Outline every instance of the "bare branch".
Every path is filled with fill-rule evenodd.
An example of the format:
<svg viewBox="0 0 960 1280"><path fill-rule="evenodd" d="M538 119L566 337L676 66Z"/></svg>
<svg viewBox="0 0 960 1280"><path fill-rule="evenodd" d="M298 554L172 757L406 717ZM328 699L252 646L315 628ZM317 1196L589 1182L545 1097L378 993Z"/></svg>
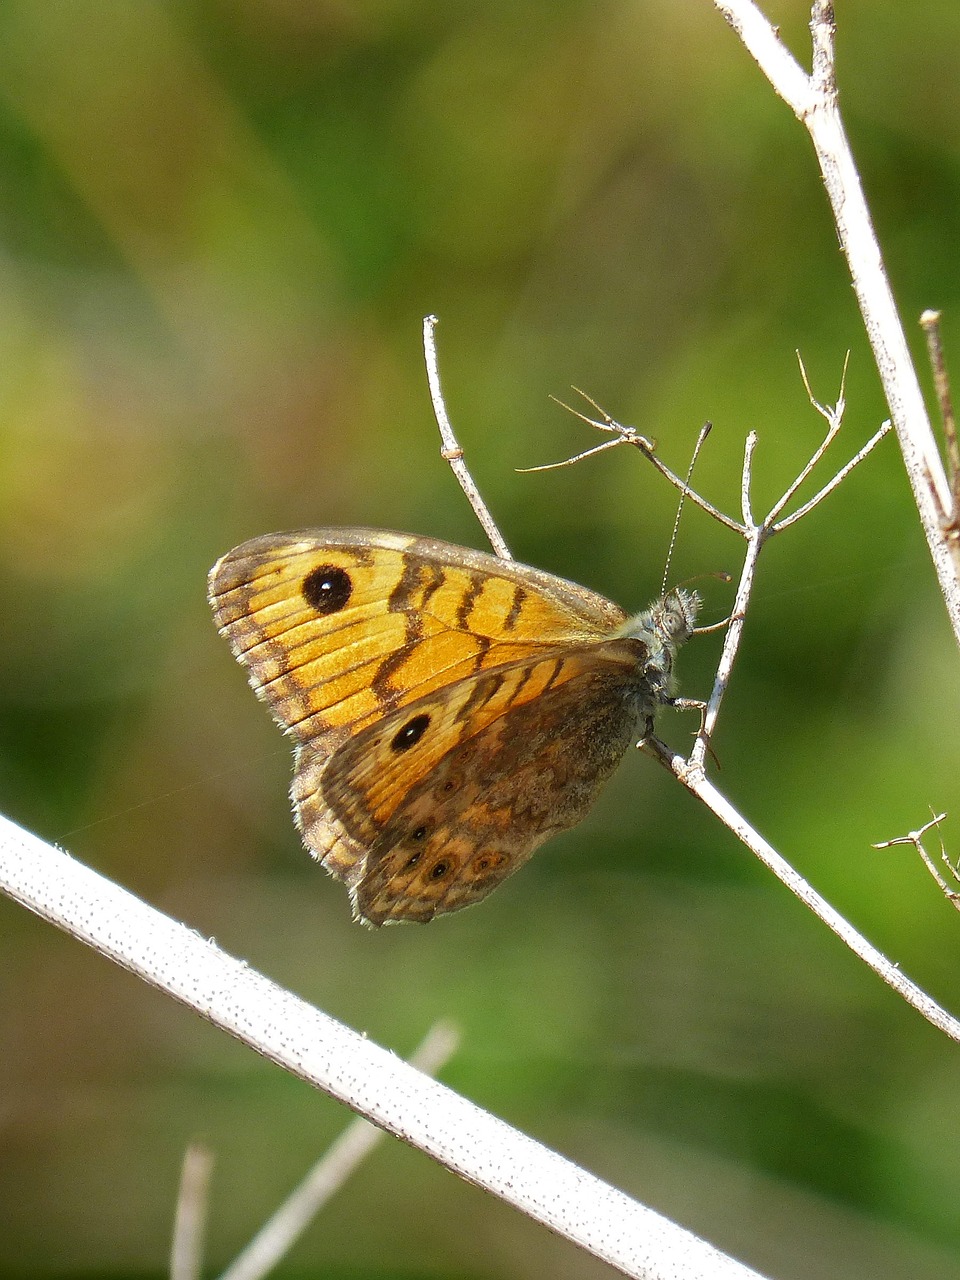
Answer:
<svg viewBox="0 0 960 1280"><path fill-rule="evenodd" d="M813 106L813 96L808 77L779 38L778 29L772 25L756 5L748 2L715 0L716 7L766 74L775 90L802 120Z"/></svg>
<svg viewBox="0 0 960 1280"><path fill-rule="evenodd" d="M0 815L0 888L15 900L186 1005L272 1061L325 1092L477 1186L486 1189L628 1276L646 1280L682 1275L688 1280L749 1280L757 1274L670 1221L558 1155L275 984L194 931L160 913L114 883Z"/></svg>
<svg viewBox="0 0 960 1280"><path fill-rule="evenodd" d="M943 351L940 324L940 312L929 310L920 315L920 323L927 337L928 351L940 408L945 440L948 472L948 480L951 493L951 510L943 522L943 531L960 574L960 449L949 381Z"/></svg>
<svg viewBox="0 0 960 1280"><path fill-rule="evenodd" d="M706 705L700 732L690 757L690 768L703 768L711 737L715 731L720 708L729 683L742 638L747 609L755 578L757 562L766 538L766 530L761 526L754 526L747 536L747 548L734 602L710 696Z"/></svg>
<svg viewBox="0 0 960 1280"><path fill-rule="evenodd" d="M754 430L748 433L745 443L744 456L741 477L741 512L745 532L755 529L755 522L752 512L751 497L753 456L758 442L758 436Z"/></svg>
<svg viewBox="0 0 960 1280"><path fill-rule="evenodd" d="M818 464L841 429L843 415L845 408L844 389L849 352L845 358L838 399L834 407L825 406L814 397L800 353L796 352L802 377L810 404L828 422L828 430L820 445L811 456L807 463L768 514L764 523L773 525L777 517L786 506Z"/></svg>
<svg viewBox="0 0 960 1280"><path fill-rule="evenodd" d="M957 430L948 375L943 351L939 311L926 310L919 319L927 340L929 357L945 435L950 483L957 506L956 488L960 475L960 445L958 445Z"/></svg>
<svg viewBox="0 0 960 1280"><path fill-rule="evenodd" d="M505 560L513 558L501 533L479 492L465 461L463 451L456 438L445 406L440 379L435 338L435 330L439 318L430 314L423 320L423 342L429 389L434 412L442 442L441 455L450 465L466 497L485 532L496 555Z"/></svg>
<svg viewBox="0 0 960 1280"><path fill-rule="evenodd" d="M960 1021L940 1006L844 919L737 811L706 777L701 767L688 763L682 756L672 753L660 740L654 739L647 743L685 786L711 809L715 814L774 874L802 902L843 942L886 983L933 1025L954 1040L960 1042Z"/></svg>
<svg viewBox="0 0 960 1280"><path fill-rule="evenodd" d="M515 469L518 474L529 474L557 470L576 464L604 451L631 442L626 437L607 441L564 459L555 462Z"/></svg>
<svg viewBox="0 0 960 1280"><path fill-rule="evenodd" d="M552 394L550 398L557 404L586 424L594 427L599 430L611 432L617 436L620 442L633 444L650 454L656 452L656 442L644 436L631 426L620 423L605 410L587 393L578 387L570 387L579 395L600 415L598 419L594 419L569 405Z"/></svg>

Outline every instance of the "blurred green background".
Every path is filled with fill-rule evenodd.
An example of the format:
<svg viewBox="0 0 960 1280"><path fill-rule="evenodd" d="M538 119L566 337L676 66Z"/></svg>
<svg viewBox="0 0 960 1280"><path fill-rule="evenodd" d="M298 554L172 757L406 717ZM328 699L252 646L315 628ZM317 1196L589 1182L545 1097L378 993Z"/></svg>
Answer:
<svg viewBox="0 0 960 1280"><path fill-rule="evenodd" d="M574 383L657 440L664 459L682 469L704 418L717 424L700 464L698 487L736 513L743 435L757 429L757 508L777 495L823 434L796 372L799 347L819 398L835 399L845 350L852 350L839 464L876 428L885 410L808 141L706 0L459 4L238 0L39 4L7 0L0 10L0 795L5 811L379 1042L407 1054L439 1016L460 1022L465 1044L444 1078L484 1106L775 1277L960 1278L959 1050L895 998L647 756L629 757L587 823L553 843L481 908L430 925L368 932L350 923L345 893L304 855L288 814L289 750L213 629L204 594L207 567L238 540L276 529L336 523L391 526L483 547L481 532L439 454L419 351L421 316L435 310L447 401L477 478L516 555L639 608L657 593L676 497L635 454L619 450L560 473L515 474L594 443L588 429L548 401ZM939 1000L960 1010L960 923L909 850L879 854L869 847L957 804L959 664L894 442L889 439L824 507L768 548L716 745L725 791L823 893ZM197 1136L215 1150L208 1267L223 1266L349 1118L347 1113L5 899L0 904L0 1266L3 1276L159 1276L164 1270L181 1152ZM948 356L960 376L960 8L951 0L904 6L847 0L839 6L841 101L913 346L922 307L945 308ZM609 1270L397 1143L381 1148L290 1256L283 1274L325 1277L600 1277ZM672 577L739 567L737 541L693 509L682 524ZM704 636L682 653L683 692L705 694L720 639ZM806 57L805 4L767 5L797 54ZM678 747L689 741L689 718L664 714L660 732ZM707 616L722 617L732 589L707 581ZM944 836L960 852L956 814Z"/></svg>

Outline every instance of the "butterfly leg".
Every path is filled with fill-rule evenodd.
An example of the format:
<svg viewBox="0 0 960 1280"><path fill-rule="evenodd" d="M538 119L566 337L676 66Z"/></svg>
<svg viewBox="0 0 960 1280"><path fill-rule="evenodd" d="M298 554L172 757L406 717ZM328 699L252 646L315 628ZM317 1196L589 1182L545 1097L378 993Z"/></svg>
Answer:
<svg viewBox="0 0 960 1280"><path fill-rule="evenodd" d="M662 705L681 711L696 710L700 712L700 724L694 735L697 738L703 738L708 752L719 769L720 763L705 731L707 703L702 700L679 697L662 697ZM656 755L667 756L671 754L666 746L654 733L653 715L646 715L643 735L636 744L639 750L651 745Z"/></svg>
<svg viewBox="0 0 960 1280"><path fill-rule="evenodd" d="M700 725L694 736L703 739L707 751L719 770L720 762L713 748L709 736L706 731L706 717L707 703L701 700L678 697L669 700L668 705L679 710L700 710Z"/></svg>

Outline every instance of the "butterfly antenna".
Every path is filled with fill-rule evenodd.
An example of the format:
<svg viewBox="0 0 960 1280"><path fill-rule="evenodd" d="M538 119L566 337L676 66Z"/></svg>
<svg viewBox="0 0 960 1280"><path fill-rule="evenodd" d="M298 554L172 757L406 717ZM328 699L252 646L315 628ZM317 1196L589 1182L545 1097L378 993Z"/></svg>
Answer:
<svg viewBox="0 0 960 1280"><path fill-rule="evenodd" d="M661 596L666 594L667 583L670 565L678 533L681 516L695 465L703 445L712 429L712 423L708 421L702 426L691 458L677 510L666 559L661 586Z"/></svg>

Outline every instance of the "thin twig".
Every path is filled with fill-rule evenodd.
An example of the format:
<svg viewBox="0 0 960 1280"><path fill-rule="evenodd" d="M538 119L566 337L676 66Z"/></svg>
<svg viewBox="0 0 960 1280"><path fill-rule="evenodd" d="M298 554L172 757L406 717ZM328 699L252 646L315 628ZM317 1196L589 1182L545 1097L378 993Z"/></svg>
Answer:
<svg viewBox="0 0 960 1280"><path fill-rule="evenodd" d="M570 466L605 450L626 444L636 446L646 455L652 457L656 449L656 442L644 436L631 426L622 424L614 419L587 393L575 386L571 387L579 395L600 415L599 419L593 418L551 394L549 398L556 404L583 422L599 430L613 434L615 438L559 461L526 468L516 468L519 474L549 471Z"/></svg>
<svg viewBox="0 0 960 1280"><path fill-rule="evenodd" d="M465 495L487 536L496 555L502 559L509 560L513 558L501 533L478 490L465 461L463 451L456 438L445 406L440 379L434 329L439 322L437 316L429 315L423 320L423 344L430 395L442 442L441 455L449 464Z"/></svg>
<svg viewBox="0 0 960 1280"><path fill-rule="evenodd" d="M743 464L741 474L741 509L744 534L756 527L752 512L751 499L751 482L753 458L758 442L758 437L756 431L751 431L747 435L745 443Z"/></svg>
<svg viewBox="0 0 960 1280"><path fill-rule="evenodd" d="M889 429L889 423L883 425L846 465L808 502L797 511L777 522L776 517L824 455L826 448L840 430L843 407L843 391L846 368L845 363L837 405L827 409L814 397L801 361L801 372L810 402L829 422L828 434L794 481L761 521L757 522L752 513L752 472L758 437L754 431L746 437L741 478L741 503L743 526L737 526L747 545L739 583L711 693L705 707L700 730L689 760L691 769L702 768L710 749L710 739L715 730L721 704L727 688L742 638L747 609L752 592L759 555L768 538L788 527L813 510L868 454ZM647 745L644 738L638 745Z"/></svg>
<svg viewBox="0 0 960 1280"><path fill-rule="evenodd" d="M656 738L647 743L686 787L713 811L716 815L768 868L802 902L852 951L886 983L936 1027L956 1042L960 1042L960 1021L938 1004L879 951L828 903L737 811L706 777L701 767L693 766L680 755L672 753Z"/></svg>
<svg viewBox="0 0 960 1280"><path fill-rule="evenodd" d="M578 463L600 453L627 443L632 443L626 438L605 441L568 458L553 462L515 469L518 474L530 474L561 469Z"/></svg>
<svg viewBox="0 0 960 1280"><path fill-rule="evenodd" d="M695 490L686 485L682 479L678 476L656 455L648 455L649 460L659 473L682 494L712 517L716 521L736 533L743 534L743 528L732 518L704 498Z"/></svg>
<svg viewBox="0 0 960 1280"><path fill-rule="evenodd" d="M636 445L645 451L652 454L656 451L656 441L644 436L633 427L621 423L612 417L594 398L577 386L572 385L572 389L600 415L598 419L593 419L551 394L550 399L583 422L596 428L614 433L624 442Z"/></svg>
<svg viewBox="0 0 960 1280"><path fill-rule="evenodd" d="M953 489L960 474L960 448L949 380L943 350L941 328L941 312L934 310L926 310L921 314L920 323L926 336L929 356L947 447L948 472Z"/></svg>
<svg viewBox="0 0 960 1280"><path fill-rule="evenodd" d="M939 311L927 310L920 316L920 323L926 335L929 356L942 420L946 449L948 479L952 500L952 508L943 521L943 530L953 550L955 560L960 559L960 448L949 380L943 351Z"/></svg>
<svg viewBox="0 0 960 1280"><path fill-rule="evenodd" d="M338 1191L361 1162L386 1135L383 1131L361 1117L356 1117L222 1274L219 1280L259 1280L280 1262L327 1201ZM452 1023L441 1021L435 1024L410 1059L410 1064L427 1075L435 1076L455 1052L459 1041L459 1033Z"/></svg>
<svg viewBox="0 0 960 1280"><path fill-rule="evenodd" d="M201 1280L205 1231L207 1218L209 1182L214 1158L212 1152L202 1144L192 1143L185 1150L176 1206L170 1257L170 1280Z"/></svg>
<svg viewBox="0 0 960 1280"><path fill-rule="evenodd" d="M704 770L710 742L739 648L759 555L767 539L809 513L864 459L890 428L886 422L851 460L806 505L777 523L777 517L818 463L842 426L846 364L836 405L829 409L814 398L801 362L801 369L811 405L828 420L828 433L794 481L759 524L753 517L751 496L753 463L758 440L754 431L746 438L741 483L742 527L721 513L721 522L741 532L747 544L741 576L711 694L706 705L676 698L674 706L700 706L703 712L701 728L689 759L674 753L652 734L644 737L638 745L647 748L695 794L860 958L929 1020L953 1038L960 1041L960 1023L909 980L840 915L764 840L707 779ZM629 442L630 428L622 428L602 410L599 423L573 410L576 415L601 430L615 431ZM681 492L689 492L687 483L673 478ZM644 453L656 463L657 459L647 448Z"/></svg>
<svg viewBox="0 0 960 1280"><path fill-rule="evenodd" d="M765 541L765 532L762 526L755 526L747 536L747 546L738 586L712 688L704 713L701 729L690 756L691 767L703 766L711 738L714 734L721 705L729 683L742 638L748 603L752 592L758 558Z"/></svg>

